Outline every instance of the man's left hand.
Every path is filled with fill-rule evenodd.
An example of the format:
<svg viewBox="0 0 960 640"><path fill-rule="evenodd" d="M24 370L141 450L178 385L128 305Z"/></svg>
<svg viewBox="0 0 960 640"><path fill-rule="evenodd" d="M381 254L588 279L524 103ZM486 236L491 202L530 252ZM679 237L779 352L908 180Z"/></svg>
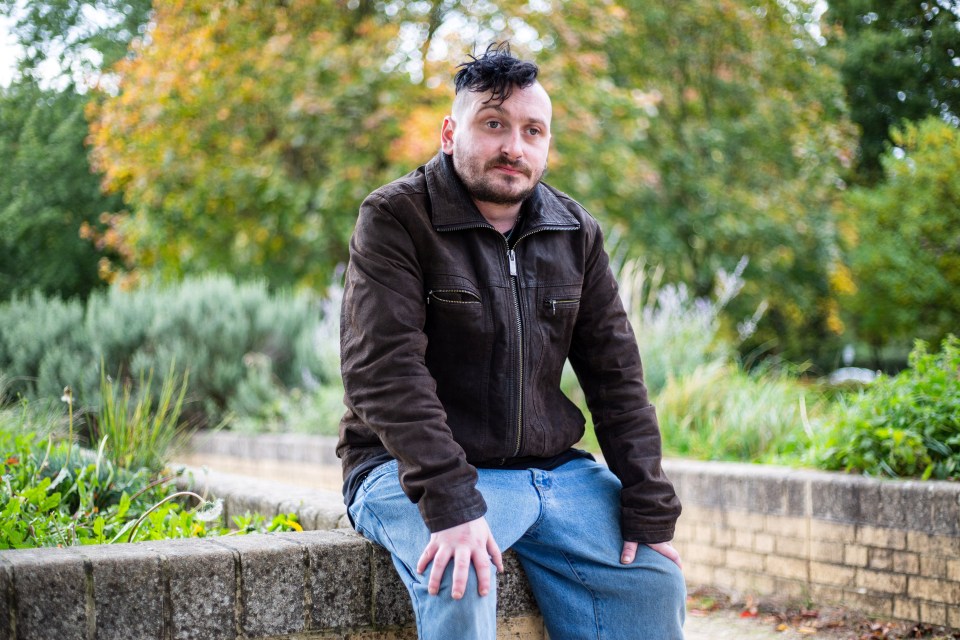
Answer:
<svg viewBox="0 0 960 640"><path fill-rule="evenodd" d="M669 541L668 542L649 544L647 546L674 562L678 567L682 569L682 563L679 554ZM628 564L632 563L636 556L636 552L639 544L635 542L624 541L623 547L620 560L621 564Z"/></svg>

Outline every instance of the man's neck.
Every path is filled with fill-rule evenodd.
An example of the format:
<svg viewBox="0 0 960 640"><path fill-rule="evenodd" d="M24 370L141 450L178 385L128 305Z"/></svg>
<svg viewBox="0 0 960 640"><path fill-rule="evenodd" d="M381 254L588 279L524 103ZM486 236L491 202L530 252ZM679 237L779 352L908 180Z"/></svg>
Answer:
<svg viewBox="0 0 960 640"><path fill-rule="evenodd" d="M515 224L521 209L522 203L507 205L503 205L486 202L474 201L478 209L483 216L495 229L501 233L505 233L511 230Z"/></svg>

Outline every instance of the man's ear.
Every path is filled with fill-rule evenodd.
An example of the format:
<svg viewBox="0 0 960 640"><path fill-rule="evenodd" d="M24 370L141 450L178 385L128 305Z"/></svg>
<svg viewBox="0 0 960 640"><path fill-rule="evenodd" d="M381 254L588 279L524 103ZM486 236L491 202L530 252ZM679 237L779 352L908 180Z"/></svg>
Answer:
<svg viewBox="0 0 960 640"><path fill-rule="evenodd" d="M453 154L455 121L453 120L453 116L449 115L444 118L441 129L441 148L443 152L449 155Z"/></svg>

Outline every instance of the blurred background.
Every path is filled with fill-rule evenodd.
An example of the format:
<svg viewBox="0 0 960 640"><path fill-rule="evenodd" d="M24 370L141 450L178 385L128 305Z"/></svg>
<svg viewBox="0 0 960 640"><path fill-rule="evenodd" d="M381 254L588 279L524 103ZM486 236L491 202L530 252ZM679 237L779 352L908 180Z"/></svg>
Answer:
<svg viewBox="0 0 960 640"><path fill-rule="evenodd" d="M792 390L768 389L790 412L784 431L809 435L814 401L796 400L832 373L857 384L905 368L917 338L937 347L960 323L960 9L951 0L504 1L232 0L2 0L0 9L0 362L8 397L57 397L65 384L95 405L102 373L190 370L192 412L210 425L230 416L232 428L334 432L339 412L336 311L346 248L360 202L369 191L423 164L437 151L440 122L449 109L455 65L495 40L509 40L515 54L536 61L554 104L554 142L547 181L576 198L602 222L638 333L652 392L675 394L679 414L737 372L778 385L788 376ZM756 405L759 392L751 386L739 410ZM678 381L696 370L696 379L678 390Z"/></svg>

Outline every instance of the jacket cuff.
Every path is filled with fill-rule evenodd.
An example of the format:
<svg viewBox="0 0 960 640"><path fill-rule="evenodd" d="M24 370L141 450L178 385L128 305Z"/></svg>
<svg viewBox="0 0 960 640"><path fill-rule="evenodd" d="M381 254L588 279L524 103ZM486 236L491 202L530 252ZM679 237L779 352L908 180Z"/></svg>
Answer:
<svg viewBox="0 0 960 640"><path fill-rule="evenodd" d="M485 515L487 508L484 498L477 490L472 488L471 494L464 499L429 500L423 497L418 504L422 519L430 532L435 533L479 518Z"/></svg>

